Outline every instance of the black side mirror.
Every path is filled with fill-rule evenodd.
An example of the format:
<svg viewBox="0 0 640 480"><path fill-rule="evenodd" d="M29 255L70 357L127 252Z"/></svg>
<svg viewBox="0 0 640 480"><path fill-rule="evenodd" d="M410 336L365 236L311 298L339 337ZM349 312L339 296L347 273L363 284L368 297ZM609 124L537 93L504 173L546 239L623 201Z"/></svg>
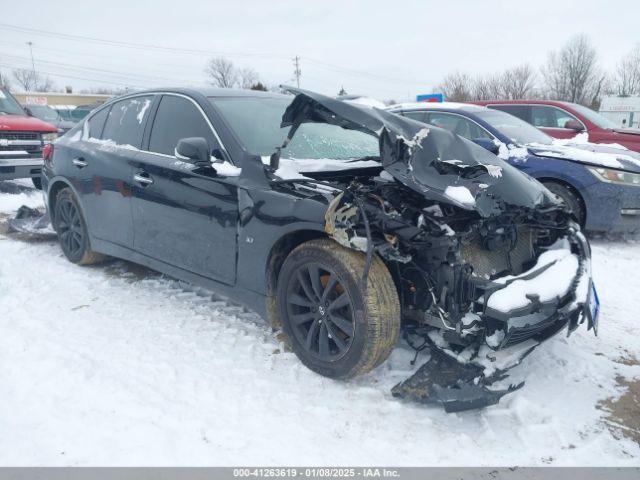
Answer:
<svg viewBox="0 0 640 480"><path fill-rule="evenodd" d="M208 143L205 138L198 137L180 139L175 149L175 156L179 159L193 164L200 167L206 166L210 166L211 162Z"/></svg>
<svg viewBox="0 0 640 480"><path fill-rule="evenodd" d="M567 129L573 130L579 132L584 131L584 127L579 121L575 120L569 120L564 124L564 128Z"/></svg>
<svg viewBox="0 0 640 480"><path fill-rule="evenodd" d="M493 140L486 138L477 138L472 140L473 142L489 151L490 152L497 155L499 152L499 147Z"/></svg>

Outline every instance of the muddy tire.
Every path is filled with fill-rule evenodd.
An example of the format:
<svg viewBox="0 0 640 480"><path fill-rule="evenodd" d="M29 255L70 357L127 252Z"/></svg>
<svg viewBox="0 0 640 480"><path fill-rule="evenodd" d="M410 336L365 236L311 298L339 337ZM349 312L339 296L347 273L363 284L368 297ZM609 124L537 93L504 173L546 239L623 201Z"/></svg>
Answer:
<svg viewBox="0 0 640 480"><path fill-rule="evenodd" d="M93 251L90 247L88 230L81 209L73 192L68 188L64 188L57 193L54 210L53 221L54 230L56 230L61 248L68 260L79 265L87 265L100 262L106 259L104 255Z"/></svg>
<svg viewBox="0 0 640 480"><path fill-rule="evenodd" d="M544 184L549 190L560 198L571 210L581 226L583 226L586 218L582 202L578 196L571 188L556 182L544 182Z"/></svg>
<svg viewBox="0 0 640 480"><path fill-rule="evenodd" d="M319 239L304 243L294 249L286 259L278 276L277 289L277 304L284 331L294 352L307 367L320 374L334 379L348 379L368 372L386 360L397 342L400 329L400 307L397 292L392 278L387 268L380 258L375 255L370 268L366 296L362 290L361 279L366 257L363 253L348 249L329 239Z"/></svg>

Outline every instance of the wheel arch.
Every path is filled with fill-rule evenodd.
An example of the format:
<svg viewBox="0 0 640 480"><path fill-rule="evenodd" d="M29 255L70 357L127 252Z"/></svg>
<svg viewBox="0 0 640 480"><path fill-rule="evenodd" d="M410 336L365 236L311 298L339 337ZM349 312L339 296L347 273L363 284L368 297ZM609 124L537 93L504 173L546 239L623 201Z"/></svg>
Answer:
<svg viewBox="0 0 640 480"><path fill-rule="evenodd" d="M265 271L266 278L267 306L267 312L273 328L281 328L281 321L279 317L276 298L276 290L278 277L283 264L288 255L298 246L308 241L321 238L328 238L327 234L320 230L305 229L289 232L283 235L274 243L269 252L267 259Z"/></svg>
<svg viewBox="0 0 640 480"><path fill-rule="evenodd" d="M573 193L577 198L580 203L583 212L582 217L584 217L580 219L581 226L585 226L588 213L585 200L583 196L577 187L567 180L549 176L543 176L535 178L543 184L548 183L553 183L558 184L564 187Z"/></svg>
<svg viewBox="0 0 640 480"><path fill-rule="evenodd" d="M58 178L53 180L49 185L47 196L47 206L52 220L55 213L55 203L57 199L57 196L60 191L65 188L70 188L76 197L79 198L76 190L67 180ZM80 205L81 210L83 205Z"/></svg>

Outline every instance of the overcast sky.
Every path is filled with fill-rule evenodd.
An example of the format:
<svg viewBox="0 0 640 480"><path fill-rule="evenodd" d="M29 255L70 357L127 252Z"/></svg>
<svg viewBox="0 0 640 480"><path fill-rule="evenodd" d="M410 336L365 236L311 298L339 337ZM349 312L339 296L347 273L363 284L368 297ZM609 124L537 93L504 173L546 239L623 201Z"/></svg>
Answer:
<svg viewBox="0 0 640 480"><path fill-rule="evenodd" d="M253 67L267 84L293 83L293 56L300 55L302 87L335 95L343 85L347 92L405 101L419 93L430 93L447 72L457 70L472 73L490 73L525 62L540 67L551 50L560 48L574 34L587 33L598 50L601 66L612 70L619 58L640 41L640 1L553 0L517 1L478 0L438 1L369 0L365 1L311 1L245 0L211 1L199 0L159 1L112 0L105 2L56 0L51 2L21 0L4 6L0 20L0 68L5 75L11 67L31 67L27 42L32 40L36 70L48 73L59 87L70 85L77 89L93 86L130 86L138 88L166 85L202 85L207 81L203 71L208 56L224 55L240 67ZM191 53L113 45L10 29L2 24L70 35L198 51Z"/></svg>

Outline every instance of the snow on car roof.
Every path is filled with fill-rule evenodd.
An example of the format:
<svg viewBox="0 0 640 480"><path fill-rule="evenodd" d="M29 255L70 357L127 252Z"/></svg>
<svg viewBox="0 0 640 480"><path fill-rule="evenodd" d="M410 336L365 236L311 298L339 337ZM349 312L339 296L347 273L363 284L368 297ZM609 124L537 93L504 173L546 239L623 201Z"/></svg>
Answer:
<svg viewBox="0 0 640 480"><path fill-rule="evenodd" d="M486 107L470 104L455 102L407 102L389 106L388 110L392 111L399 110L415 110L436 109L481 110L487 109Z"/></svg>

